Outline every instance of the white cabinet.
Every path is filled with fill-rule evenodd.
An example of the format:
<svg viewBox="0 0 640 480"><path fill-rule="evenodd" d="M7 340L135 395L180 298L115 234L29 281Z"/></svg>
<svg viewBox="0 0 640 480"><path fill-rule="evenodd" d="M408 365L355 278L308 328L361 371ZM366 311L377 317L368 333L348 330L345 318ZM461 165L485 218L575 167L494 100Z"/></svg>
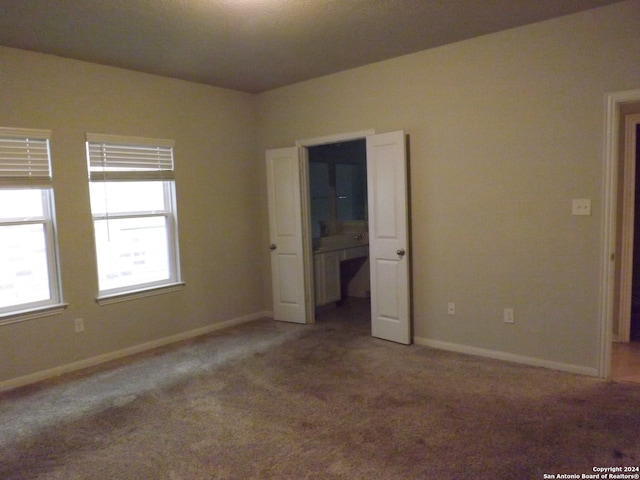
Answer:
<svg viewBox="0 0 640 480"><path fill-rule="evenodd" d="M368 256L368 245L360 246L329 251L314 254L314 260L315 301L316 306L321 306L333 302L338 302L341 298L341 276L340 263L344 261L356 258Z"/></svg>
<svg viewBox="0 0 640 480"><path fill-rule="evenodd" d="M317 306L323 305L340 300L341 296L340 273L340 264L342 251L339 250L315 255L314 269L315 279L315 298Z"/></svg>
<svg viewBox="0 0 640 480"><path fill-rule="evenodd" d="M368 257L368 245L362 245L357 247L347 248L341 251L341 261L349 260L351 259L363 257Z"/></svg>

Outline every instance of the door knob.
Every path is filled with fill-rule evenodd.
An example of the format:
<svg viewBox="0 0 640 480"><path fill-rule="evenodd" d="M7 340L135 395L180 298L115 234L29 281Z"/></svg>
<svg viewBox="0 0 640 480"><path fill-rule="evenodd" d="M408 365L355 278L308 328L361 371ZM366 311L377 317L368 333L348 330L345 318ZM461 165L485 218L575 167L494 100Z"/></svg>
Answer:
<svg viewBox="0 0 640 480"><path fill-rule="evenodd" d="M401 257L405 255L405 250L403 249L398 249L396 252L398 256L402 256Z"/></svg>
<svg viewBox="0 0 640 480"><path fill-rule="evenodd" d="M275 250L277 248L275 244L270 244L269 249L271 250Z"/></svg>

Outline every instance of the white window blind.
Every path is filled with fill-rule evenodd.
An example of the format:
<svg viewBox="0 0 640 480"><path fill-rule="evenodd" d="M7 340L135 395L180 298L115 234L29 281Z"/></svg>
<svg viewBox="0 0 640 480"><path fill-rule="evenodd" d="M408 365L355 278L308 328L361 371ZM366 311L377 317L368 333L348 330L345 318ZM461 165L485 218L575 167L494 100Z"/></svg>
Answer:
<svg viewBox="0 0 640 480"><path fill-rule="evenodd" d="M51 177L49 142L51 132L47 130L0 128L0 186L25 187L51 187Z"/></svg>
<svg viewBox="0 0 640 480"><path fill-rule="evenodd" d="M90 180L97 181L120 181L129 180L133 181L148 180L173 180L173 140L112 136L114 135L87 134L87 154Z"/></svg>

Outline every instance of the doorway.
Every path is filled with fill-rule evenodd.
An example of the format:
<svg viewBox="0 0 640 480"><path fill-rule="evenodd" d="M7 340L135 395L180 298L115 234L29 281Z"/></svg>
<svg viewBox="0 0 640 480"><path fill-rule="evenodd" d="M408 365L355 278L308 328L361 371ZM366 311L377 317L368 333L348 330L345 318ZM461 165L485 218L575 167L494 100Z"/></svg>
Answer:
<svg viewBox="0 0 640 480"><path fill-rule="evenodd" d="M640 167L640 150L639 146L640 130L640 114L627 117L627 125L625 136L632 136L625 143L631 149L625 153L625 157L629 156L630 161L634 164L635 168L634 185L635 185L634 206L633 248L632 271L631 305L629 333L629 340L633 342L640 342L640 193Z"/></svg>
<svg viewBox="0 0 640 480"><path fill-rule="evenodd" d="M311 140L297 142L297 146L266 150L265 158L267 171L267 198L269 217L269 248L271 260L273 319L298 323L311 323L315 321L314 296L314 257L310 209L308 147L312 146L364 138L366 142L368 226L368 242L370 269L371 332L374 337L409 345L412 340L411 324L409 208L407 150L408 138L402 130L377 134L345 135L325 141ZM334 267L322 269L325 275L334 275L338 269L335 262L351 258L335 253L322 258ZM356 245L349 251L356 254L366 246Z"/></svg>
<svg viewBox="0 0 640 480"><path fill-rule="evenodd" d="M611 379L618 381L640 382L640 147L640 114L628 114L629 109L633 109L633 105L621 109L621 121L624 125L621 132L623 148L622 169L623 173L622 196L621 258L619 269L620 298L617 328L617 340L612 347Z"/></svg>
<svg viewBox="0 0 640 480"><path fill-rule="evenodd" d="M634 230L638 222L634 221L635 213L635 191L636 187L635 168L636 160L635 156L637 129L633 126L633 136L629 135L629 116L640 114L640 89L611 93L606 96L604 161L605 159L603 208L604 216L604 227L601 287L601 328L600 332L601 346L598 371L600 377L621 379L621 364L640 366L640 362L624 360L623 356L629 353L626 347L634 345L630 340L631 324ZM633 138L633 157L629 155L629 140Z"/></svg>
<svg viewBox="0 0 640 480"><path fill-rule="evenodd" d="M640 196L639 192L640 178L640 170L637 158L640 151L637 147L638 139L637 133L640 126L640 114L628 114L635 106L631 105L622 106L620 112L620 142L621 147L620 164L621 179L618 193L621 213L621 217L616 248L620 253L616 268L617 289L618 295L616 321L613 326L613 332L614 340L624 343L640 336L640 267Z"/></svg>
<svg viewBox="0 0 640 480"><path fill-rule="evenodd" d="M315 313L325 312L329 309L343 306L350 297L365 299L370 297L367 187L366 164L366 140L362 138L347 141L317 145L307 147L310 228L312 239Z"/></svg>

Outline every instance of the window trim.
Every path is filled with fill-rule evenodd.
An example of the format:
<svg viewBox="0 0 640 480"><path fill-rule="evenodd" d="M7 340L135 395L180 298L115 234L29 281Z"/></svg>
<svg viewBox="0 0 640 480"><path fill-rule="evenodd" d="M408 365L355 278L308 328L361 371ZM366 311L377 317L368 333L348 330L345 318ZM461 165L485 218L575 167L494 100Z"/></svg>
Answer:
<svg viewBox="0 0 640 480"><path fill-rule="evenodd" d="M182 290L186 284L184 282L180 281L173 283L165 283L161 285L138 289L136 290L130 290L126 292L101 295L96 298L96 302L100 305L108 305L116 303L120 303L132 300L168 293Z"/></svg>
<svg viewBox="0 0 640 480"><path fill-rule="evenodd" d="M58 303L58 304L29 308L0 315L0 327L31 320L60 314L68 307L68 303Z"/></svg>

